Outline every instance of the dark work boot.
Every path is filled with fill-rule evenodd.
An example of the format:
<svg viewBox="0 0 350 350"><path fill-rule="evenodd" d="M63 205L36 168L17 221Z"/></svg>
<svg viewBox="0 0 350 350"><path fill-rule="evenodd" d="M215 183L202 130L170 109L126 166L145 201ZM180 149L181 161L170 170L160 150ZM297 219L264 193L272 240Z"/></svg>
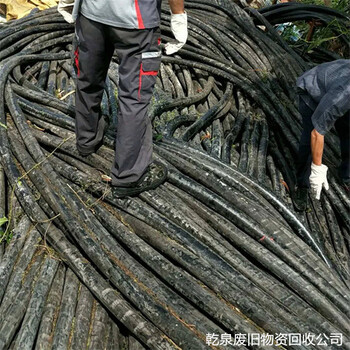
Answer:
<svg viewBox="0 0 350 350"><path fill-rule="evenodd" d="M304 187L297 187L295 190L292 198L294 207L296 211L301 212L306 211L308 206L308 192L309 192L308 188Z"/></svg>
<svg viewBox="0 0 350 350"><path fill-rule="evenodd" d="M157 161L153 161L149 166L146 171L138 181L133 183L127 183L122 186L118 186L112 185L112 195L118 198L123 198L129 196L135 196L145 191L151 190L156 188L163 183L164 183L167 177L167 169L164 165Z"/></svg>

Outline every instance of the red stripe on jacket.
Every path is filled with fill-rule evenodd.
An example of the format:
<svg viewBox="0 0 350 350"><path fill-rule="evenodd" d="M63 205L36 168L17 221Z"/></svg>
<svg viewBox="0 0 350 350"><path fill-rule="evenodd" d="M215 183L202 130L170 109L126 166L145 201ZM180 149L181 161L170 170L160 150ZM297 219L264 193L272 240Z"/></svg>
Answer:
<svg viewBox="0 0 350 350"><path fill-rule="evenodd" d="M141 12L139 6L138 0L135 0L135 5L137 17L139 29L145 29L145 28L141 14Z"/></svg>

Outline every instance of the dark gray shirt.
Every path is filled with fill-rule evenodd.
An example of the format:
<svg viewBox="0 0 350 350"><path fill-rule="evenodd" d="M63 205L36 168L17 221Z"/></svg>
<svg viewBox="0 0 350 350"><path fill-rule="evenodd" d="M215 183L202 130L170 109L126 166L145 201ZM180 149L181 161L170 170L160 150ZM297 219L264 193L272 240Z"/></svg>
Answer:
<svg viewBox="0 0 350 350"><path fill-rule="evenodd" d="M313 110L312 121L313 125L317 132L323 135L331 129L337 119L343 116L350 111L350 59L341 59L334 61L325 63L317 66L306 72L297 79L297 84L298 90L306 104Z"/></svg>
<svg viewBox="0 0 350 350"><path fill-rule="evenodd" d="M161 0L76 0L74 4L73 14L73 18L76 19L79 12L89 19L112 26L129 29L141 29L158 27L160 23L160 12Z"/></svg>

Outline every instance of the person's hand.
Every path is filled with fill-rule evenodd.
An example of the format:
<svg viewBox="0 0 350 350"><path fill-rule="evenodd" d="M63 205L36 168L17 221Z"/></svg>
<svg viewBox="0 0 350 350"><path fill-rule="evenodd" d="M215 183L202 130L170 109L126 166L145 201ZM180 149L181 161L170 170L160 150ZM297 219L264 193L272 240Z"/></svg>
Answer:
<svg viewBox="0 0 350 350"><path fill-rule="evenodd" d="M178 51L183 47L187 40L188 35L187 20L187 12L180 14L171 14L171 29L176 41L165 44L165 52L168 56Z"/></svg>
<svg viewBox="0 0 350 350"><path fill-rule="evenodd" d="M319 200L322 189L328 190L329 186L327 178L327 172L328 168L326 165L320 164L322 165L317 165L313 163L311 165L311 174L309 179L310 183L310 186L314 195L315 195L315 198Z"/></svg>
<svg viewBox="0 0 350 350"><path fill-rule="evenodd" d="M57 10L64 18L68 23L74 23L74 21L72 15L72 11L74 3L74 0L60 0L58 6Z"/></svg>

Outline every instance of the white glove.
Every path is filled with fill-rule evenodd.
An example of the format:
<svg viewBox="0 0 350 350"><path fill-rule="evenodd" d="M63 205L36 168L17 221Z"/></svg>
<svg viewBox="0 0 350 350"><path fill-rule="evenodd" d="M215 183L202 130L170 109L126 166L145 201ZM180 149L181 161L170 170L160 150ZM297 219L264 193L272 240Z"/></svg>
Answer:
<svg viewBox="0 0 350 350"><path fill-rule="evenodd" d="M325 190L329 190L329 186L327 178L327 172L328 168L327 166L322 164L319 166L313 163L311 165L311 174L309 179L310 183L310 186L312 190L315 195L315 198L319 200L322 188L323 186Z"/></svg>
<svg viewBox="0 0 350 350"><path fill-rule="evenodd" d="M165 51L167 55L171 55L179 50L183 47L187 40L188 35L187 22L187 14L186 12L182 14L171 14L171 29L176 41L165 44Z"/></svg>
<svg viewBox="0 0 350 350"><path fill-rule="evenodd" d="M74 4L74 0L59 0L58 8L57 9L58 11L64 18L68 23L74 23L73 17L72 16L72 12Z"/></svg>

